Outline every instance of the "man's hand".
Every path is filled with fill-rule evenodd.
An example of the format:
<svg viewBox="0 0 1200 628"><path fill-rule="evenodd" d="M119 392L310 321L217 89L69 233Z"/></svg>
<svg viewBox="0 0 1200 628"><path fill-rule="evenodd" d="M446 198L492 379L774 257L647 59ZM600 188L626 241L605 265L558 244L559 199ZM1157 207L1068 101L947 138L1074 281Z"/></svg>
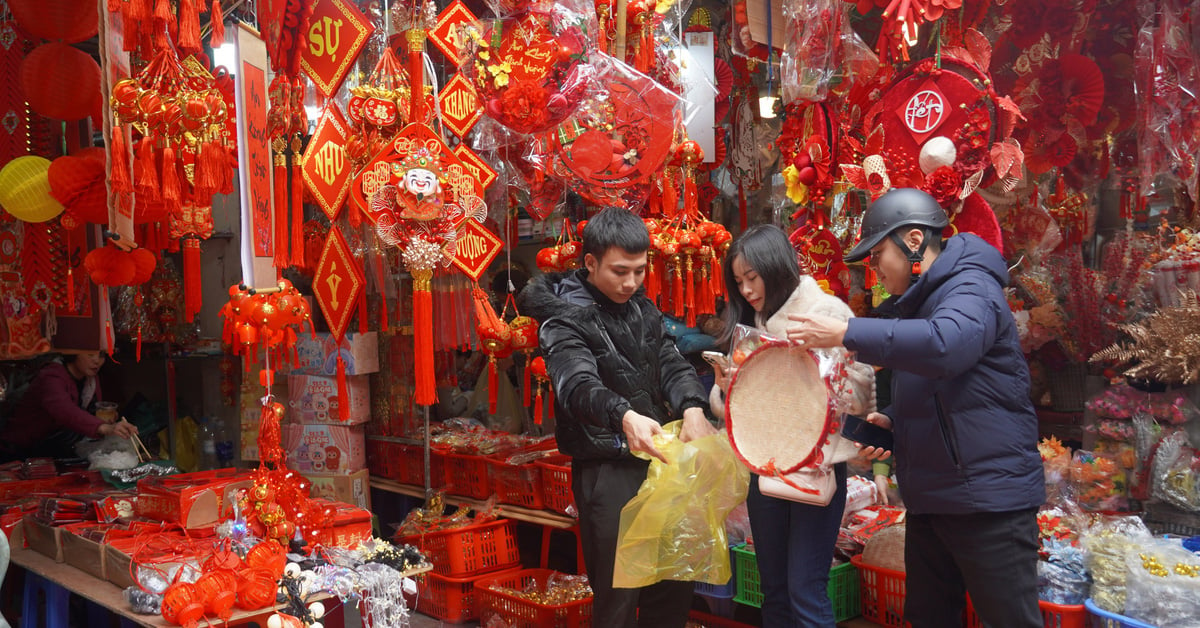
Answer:
<svg viewBox="0 0 1200 628"><path fill-rule="evenodd" d="M684 411L682 424L679 437L682 442L686 442L712 435L717 433L717 431L708 420L701 408L693 407Z"/></svg>
<svg viewBox="0 0 1200 628"><path fill-rule="evenodd" d="M841 347L848 325L846 321L829 316L813 314L789 314L788 319L793 322L787 327L787 338L795 344L811 349Z"/></svg>
<svg viewBox="0 0 1200 628"><path fill-rule="evenodd" d="M116 435L127 440L138 434L137 428L123 419L114 423L102 423L98 429L98 434L102 436Z"/></svg>
<svg viewBox="0 0 1200 628"><path fill-rule="evenodd" d="M660 460L665 464L668 463L667 458L654 446L653 437L664 433L661 425L653 419L629 409L622 418L622 426L630 451L643 452Z"/></svg>
<svg viewBox="0 0 1200 628"><path fill-rule="evenodd" d="M877 488L877 503L884 505L888 505L889 502L888 497L889 478L885 475L879 474L874 474L874 482Z"/></svg>
<svg viewBox="0 0 1200 628"><path fill-rule="evenodd" d="M859 453L859 457L872 461L888 457L892 455L891 451L871 446L867 446L862 448ZM865 418L868 422L888 430L893 429L893 424L891 419L885 415L877 412L872 412Z"/></svg>

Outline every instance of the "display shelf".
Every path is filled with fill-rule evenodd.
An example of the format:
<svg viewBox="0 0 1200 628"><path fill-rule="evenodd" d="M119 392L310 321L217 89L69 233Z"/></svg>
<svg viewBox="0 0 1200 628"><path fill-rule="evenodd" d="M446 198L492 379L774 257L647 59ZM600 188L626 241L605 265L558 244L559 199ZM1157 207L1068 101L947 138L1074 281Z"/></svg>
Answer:
<svg viewBox="0 0 1200 628"><path fill-rule="evenodd" d="M494 511L501 516L530 523L561 529L570 529L578 523L576 519L550 511L534 510L518 506L505 504L495 504ZM370 479L370 487L393 493L424 499L426 495L423 487L409 484L404 484L385 478L373 475ZM445 496L448 505L465 505L477 511L487 509L487 501L449 494Z"/></svg>

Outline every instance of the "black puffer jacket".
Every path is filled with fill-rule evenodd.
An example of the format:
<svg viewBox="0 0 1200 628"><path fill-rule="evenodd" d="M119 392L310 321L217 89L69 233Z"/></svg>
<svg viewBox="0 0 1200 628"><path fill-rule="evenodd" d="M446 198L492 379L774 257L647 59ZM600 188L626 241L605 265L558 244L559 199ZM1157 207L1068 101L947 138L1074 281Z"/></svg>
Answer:
<svg viewBox="0 0 1200 628"><path fill-rule="evenodd" d="M588 282L586 269L569 273L545 275L532 280L521 293L518 303L521 312L540 321L539 340L554 390L559 450L577 459L611 459L630 455L623 436L622 417L629 408L664 424L681 417L683 411L692 407L707 408L706 395L691 365L682 357L664 328L661 312L640 291L626 304L615 304Z"/></svg>

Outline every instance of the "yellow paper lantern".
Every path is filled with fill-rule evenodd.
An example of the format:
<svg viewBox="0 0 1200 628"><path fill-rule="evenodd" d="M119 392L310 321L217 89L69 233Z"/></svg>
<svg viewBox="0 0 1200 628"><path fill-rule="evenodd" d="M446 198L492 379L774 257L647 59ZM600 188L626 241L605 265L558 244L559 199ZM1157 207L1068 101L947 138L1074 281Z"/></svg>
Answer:
<svg viewBox="0 0 1200 628"><path fill-rule="evenodd" d="M39 156L27 155L12 160L0 170L0 206L14 217L25 222L38 223L50 220L62 213L65 208L51 195L48 178L49 160Z"/></svg>

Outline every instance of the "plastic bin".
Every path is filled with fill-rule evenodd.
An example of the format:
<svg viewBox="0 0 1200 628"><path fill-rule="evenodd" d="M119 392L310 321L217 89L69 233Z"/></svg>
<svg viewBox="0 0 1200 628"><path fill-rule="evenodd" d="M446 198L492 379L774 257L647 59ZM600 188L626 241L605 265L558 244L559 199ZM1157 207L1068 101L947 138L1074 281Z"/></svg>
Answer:
<svg viewBox="0 0 1200 628"><path fill-rule="evenodd" d="M715 598L735 598L737 587L737 579L736 558L734 554L734 549L735 545L730 545L729 549L730 557L731 577L729 581L721 585L717 585L701 582L696 582L694 589L695 594Z"/></svg>
<svg viewBox="0 0 1200 628"><path fill-rule="evenodd" d="M492 485L489 477L487 457L478 455L451 453L445 453L438 456L443 460L445 488L447 493L475 499L487 499L492 493Z"/></svg>
<svg viewBox="0 0 1200 628"><path fill-rule="evenodd" d="M831 567L827 592L832 603L835 621L843 621L861 614L866 615L865 610L860 610L859 576L855 565L849 562ZM763 597L755 552L743 544L733 547L736 585L734 601L761 609Z"/></svg>
<svg viewBox="0 0 1200 628"><path fill-rule="evenodd" d="M1091 624L1093 628L1154 628L1153 626L1121 615L1103 610L1096 606L1090 598L1085 601L1085 607L1087 612L1093 619Z"/></svg>
<svg viewBox="0 0 1200 628"><path fill-rule="evenodd" d="M534 463L519 465L506 464L505 459L512 454L503 454L486 459L492 488L500 503L509 504L540 510L544 508L542 472Z"/></svg>
<svg viewBox="0 0 1200 628"><path fill-rule="evenodd" d="M509 628L582 628L591 626L592 597L560 605L542 604L490 588L494 586L520 591L535 585L539 588L544 588L547 581L555 572L548 569L525 569L478 580L475 584L475 598L478 605L479 615L485 626L490 617L497 614Z"/></svg>
<svg viewBox="0 0 1200 628"><path fill-rule="evenodd" d="M861 613L863 617L878 624L892 628L904 628L903 611L906 590L905 573L862 563L861 555L852 557L851 564L857 568L860 584Z"/></svg>
<svg viewBox="0 0 1200 628"><path fill-rule="evenodd" d="M430 572L423 575L424 582L418 585L418 594L415 610L450 623L463 623L479 618L474 600L475 594L474 584L479 580L493 577L498 574L490 573L459 578L446 577Z"/></svg>
<svg viewBox="0 0 1200 628"><path fill-rule="evenodd" d="M519 566L520 556L515 535L515 522L505 519L446 530L398 538L398 542L416 546L422 551L433 566L433 572L444 577L462 577L487 573Z"/></svg>
<svg viewBox="0 0 1200 628"><path fill-rule="evenodd" d="M572 474L569 457L564 456L542 459L533 464L541 470L543 505L545 509L568 515L575 513L572 486Z"/></svg>

